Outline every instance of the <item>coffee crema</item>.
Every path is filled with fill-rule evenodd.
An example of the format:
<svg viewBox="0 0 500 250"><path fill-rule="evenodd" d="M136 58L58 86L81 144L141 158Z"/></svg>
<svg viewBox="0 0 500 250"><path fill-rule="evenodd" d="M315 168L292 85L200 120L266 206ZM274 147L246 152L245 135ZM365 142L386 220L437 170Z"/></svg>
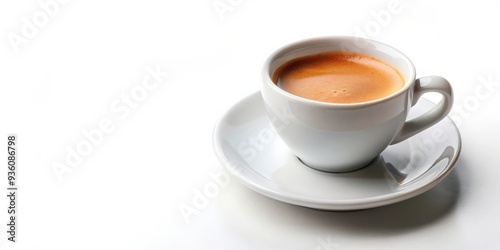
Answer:
<svg viewBox="0 0 500 250"><path fill-rule="evenodd" d="M404 78L400 72L390 65L374 57L352 52L330 52L302 57L292 60L279 67L273 74L272 79L277 86L286 91L297 96L317 101L333 103L355 103L371 101L385 97L397 91L403 87L405 82Z"/></svg>

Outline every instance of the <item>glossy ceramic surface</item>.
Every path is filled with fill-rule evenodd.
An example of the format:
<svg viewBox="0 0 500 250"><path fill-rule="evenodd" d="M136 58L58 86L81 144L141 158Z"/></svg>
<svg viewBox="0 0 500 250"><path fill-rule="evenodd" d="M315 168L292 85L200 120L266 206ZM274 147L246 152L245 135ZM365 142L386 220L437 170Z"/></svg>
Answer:
<svg viewBox="0 0 500 250"><path fill-rule="evenodd" d="M444 118L452 108L453 98L452 87L446 79L438 76L429 76L416 79L415 69L409 58L393 47L373 40L356 37L335 36L307 39L284 46L269 56L263 66L262 77L263 82L261 92L268 115L274 128L288 148L306 164L318 170L329 172L348 172L360 169L369 163L390 145L404 140L432 126ZM330 103L316 101L296 96L281 89L270 79L276 68L287 62L303 56L323 53L327 51L347 51L360 53L377 58L393 66L401 73L405 80L404 86L399 90L382 98L365 102L355 103ZM430 92L442 94L442 100L433 110L409 121L407 117L411 108L423 94Z"/></svg>
<svg viewBox="0 0 500 250"><path fill-rule="evenodd" d="M224 167L237 179L250 188L266 196L285 202L301 206L325 210L354 210L378 207L411 198L432 188L447 176L453 168L461 149L461 141L459 132L452 120L447 117L432 127L400 143L390 146L366 167L356 171L345 173L329 173L316 170L306 166L297 157L293 155L274 130L265 110L260 92L256 92L237 103L222 116L214 130L214 147L216 155ZM422 98L410 111L409 119L420 115L436 105Z"/></svg>

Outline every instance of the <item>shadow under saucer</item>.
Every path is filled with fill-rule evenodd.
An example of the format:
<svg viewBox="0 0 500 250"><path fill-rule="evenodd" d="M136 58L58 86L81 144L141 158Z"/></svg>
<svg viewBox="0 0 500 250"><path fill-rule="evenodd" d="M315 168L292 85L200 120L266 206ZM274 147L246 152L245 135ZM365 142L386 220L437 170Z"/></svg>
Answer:
<svg viewBox="0 0 500 250"><path fill-rule="evenodd" d="M386 236L413 230L433 224L449 215L455 208L460 199L460 172L454 171L449 174L447 178L430 190L417 196L400 202L379 207L360 210L342 211L325 211L283 203L258 194L238 183L234 184L225 199L218 200L218 207L223 211L224 217L237 229L245 231L250 230L255 234L254 228L270 223L283 230L290 230L294 228L307 229L309 235L319 235L332 234L339 238L343 235L355 235ZM461 168L463 161L457 161L457 167Z"/></svg>

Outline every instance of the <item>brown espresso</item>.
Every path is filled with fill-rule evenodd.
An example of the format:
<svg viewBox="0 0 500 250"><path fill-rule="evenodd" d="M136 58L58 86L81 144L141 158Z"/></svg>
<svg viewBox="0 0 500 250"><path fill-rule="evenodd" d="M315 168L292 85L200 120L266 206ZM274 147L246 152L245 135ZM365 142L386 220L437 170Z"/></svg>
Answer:
<svg viewBox="0 0 500 250"><path fill-rule="evenodd" d="M330 52L298 58L288 62L277 69L273 74L272 79L277 86L290 93L301 97L322 102L339 103L354 103L365 102L382 98L391 94L402 88L405 82L404 78L400 72L388 64L381 61L373 57L357 53L347 52Z"/></svg>

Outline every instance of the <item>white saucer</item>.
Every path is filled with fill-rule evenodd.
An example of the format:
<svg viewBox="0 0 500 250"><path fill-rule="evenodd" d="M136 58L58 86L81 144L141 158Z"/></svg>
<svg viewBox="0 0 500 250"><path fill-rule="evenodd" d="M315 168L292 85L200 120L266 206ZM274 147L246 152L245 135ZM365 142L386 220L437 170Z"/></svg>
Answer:
<svg viewBox="0 0 500 250"><path fill-rule="evenodd" d="M256 92L237 103L224 114L216 125L214 132L214 147L216 155L224 167L237 179L250 188L266 196L288 203L306 207L324 210L356 210L376 207L395 203L418 195L434 187L450 173L458 158L461 148L461 141L459 132L452 120L448 117L432 127L409 139L398 144L390 146L373 162L363 169L348 173L326 173L309 168L293 155L275 132L265 112L260 92ZM419 115L435 105L431 102L422 98L411 110L409 118Z"/></svg>

